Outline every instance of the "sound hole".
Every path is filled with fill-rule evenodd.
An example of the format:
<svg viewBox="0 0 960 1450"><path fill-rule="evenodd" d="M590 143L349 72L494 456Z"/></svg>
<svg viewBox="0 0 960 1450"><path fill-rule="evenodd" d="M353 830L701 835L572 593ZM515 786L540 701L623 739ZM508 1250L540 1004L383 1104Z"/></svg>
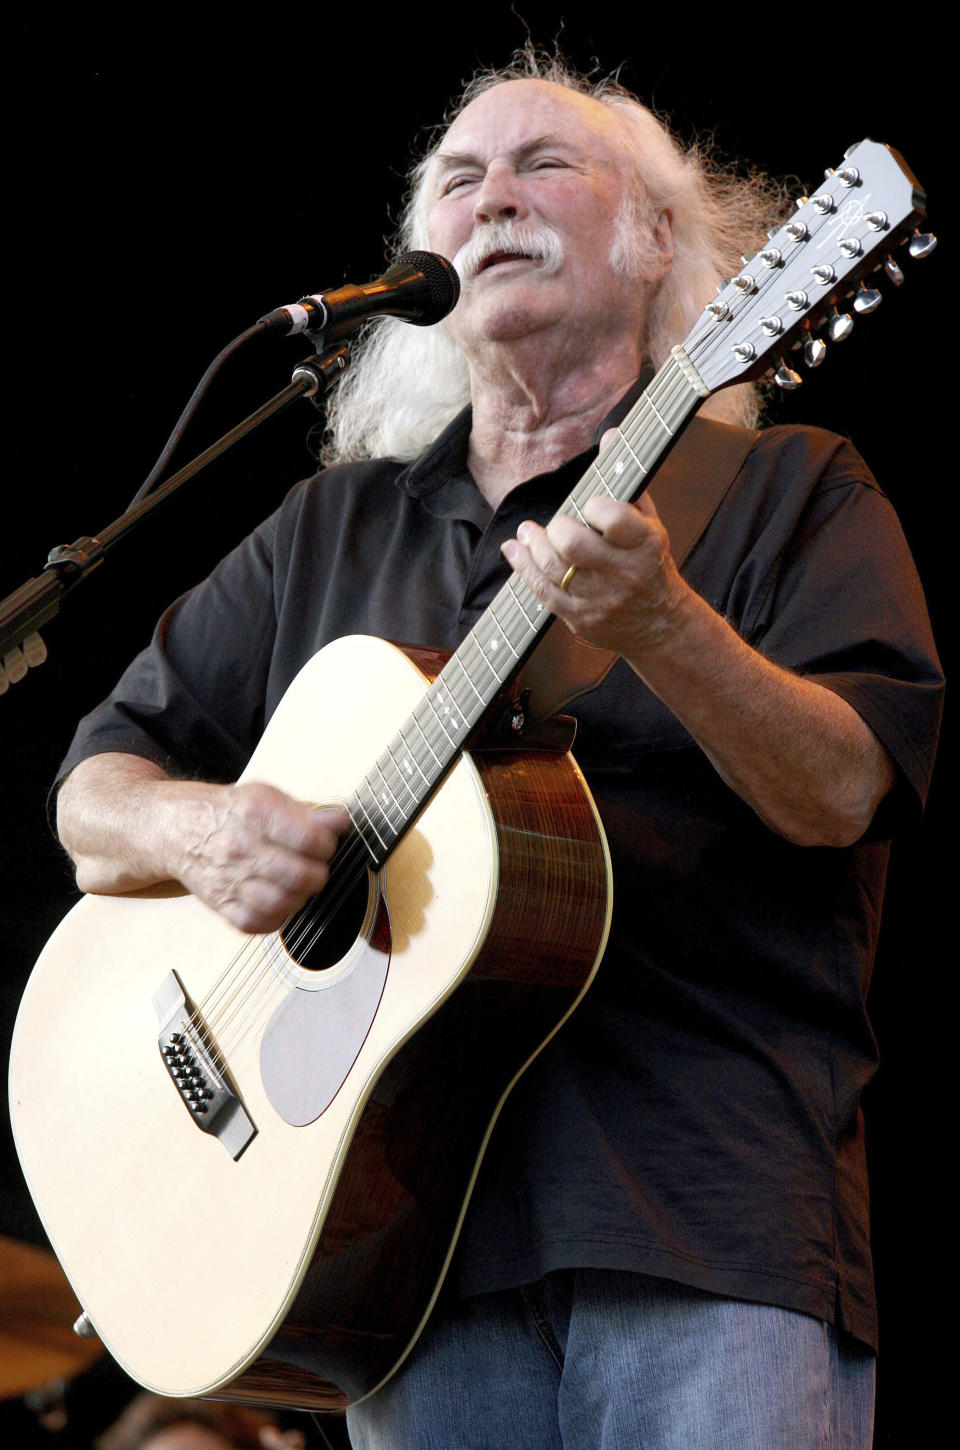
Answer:
<svg viewBox="0 0 960 1450"><path fill-rule="evenodd" d="M280 936L287 953L302 967L312 971L323 971L340 962L361 935L367 935L373 914L376 895L369 873L364 869L360 878L351 884L332 876L323 893L313 898L281 929Z"/></svg>

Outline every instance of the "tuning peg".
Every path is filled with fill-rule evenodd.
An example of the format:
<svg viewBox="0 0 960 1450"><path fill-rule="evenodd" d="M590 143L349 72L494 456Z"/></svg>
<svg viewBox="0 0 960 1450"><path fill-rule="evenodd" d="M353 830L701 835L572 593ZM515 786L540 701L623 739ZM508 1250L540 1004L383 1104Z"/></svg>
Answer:
<svg viewBox="0 0 960 1450"><path fill-rule="evenodd" d="M5 654L0 662L0 676L3 682L3 690L10 684L16 684L27 675L28 667L20 647L16 645Z"/></svg>
<svg viewBox="0 0 960 1450"><path fill-rule="evenodd" d="M36 667L47 659L47 649L41 636L37 633L33 633L24 640L22 646L24 657L29 667Z"/></svg>
<svg viewBox="0 0 960 1450"><path fill-rule="evenodd" d="M796 209L800 209L807 204L809 200L808 196L803 195L795 199L795 205Z"/></svg>
<svg viewBox="0 0 960 1450"><path fill-rule="evenodd" d="M841 342L849 338L854 328L854 319L848 314L841 314L834 309L833 315L828 324L828 334L832 342Z"/></svg>
<svg viewBox="0 0 960 1450"><path fill-rule="evenodd" d="M790 391L794 390L802 385L803 379L797 372L789 367L782 357L779 361L779 365L774 373L774 383L783 390Z"/></svg>
<svg viewBox="0 0 960 1450"><path fill-rule="evenodd" d="M908 244L909 255L915 259L922 259L929 255L935 248L937 244L937 238L931 233L922 234L918 231L915 231Z"/></svg>
<svg viewBox="0 0 960 1450"><path fill-rule="evenodd" d="M894 285L899 286L903 284L904 280L904 273L892 255L888 255L884 261L884 270Z"/></svg>
<svg viewBox="0 0 960 1450"><path fill-rule="evenodd" d="M883 299L882 294L876 289L868 288L862 283L853 300L853 307L855 311L862 315L870 314L879 306Z"/></svg>
<svg viewBox="0 0 960 1450"><path fill-rule="evenodd" d="M803 351L805 363L809 368L813 369L821 365L827 354L826 344L818 338L808 338L804 345Z"/></svg>

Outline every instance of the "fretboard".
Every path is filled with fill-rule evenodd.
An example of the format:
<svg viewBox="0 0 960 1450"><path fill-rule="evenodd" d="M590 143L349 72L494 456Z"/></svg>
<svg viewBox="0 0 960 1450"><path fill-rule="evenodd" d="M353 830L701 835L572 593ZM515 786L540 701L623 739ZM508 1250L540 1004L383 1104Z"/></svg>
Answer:
<svg viewBox="0 0 960 1450"><path fill-rule="evenodd" d="M508 681L515 675L535 647L553 617L519 575L513 574L430 686L411 715L364 778L347 808L377 870L442 780ZM704 397L679 354L669 358L617 430L615 437L587 470L558 512L586 523L582 509L593 496L605 495L623 502L637 497Z"/></svg>

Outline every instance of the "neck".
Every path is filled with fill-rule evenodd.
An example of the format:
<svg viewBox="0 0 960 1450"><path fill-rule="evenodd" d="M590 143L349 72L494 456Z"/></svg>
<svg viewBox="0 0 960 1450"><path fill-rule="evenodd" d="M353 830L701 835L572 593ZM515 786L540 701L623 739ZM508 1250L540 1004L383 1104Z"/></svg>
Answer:
<svg viewBox="0 0 960 1450"><path fill-rule="evenodd" d="M494 509L519 482L554 469L589 447L600 423L638 375L642 364L635 341L596 356L544 354L549 350L527 338L521 344L493 349L470 360L473 418L468 457L469 470L486 500Z"/></svg>

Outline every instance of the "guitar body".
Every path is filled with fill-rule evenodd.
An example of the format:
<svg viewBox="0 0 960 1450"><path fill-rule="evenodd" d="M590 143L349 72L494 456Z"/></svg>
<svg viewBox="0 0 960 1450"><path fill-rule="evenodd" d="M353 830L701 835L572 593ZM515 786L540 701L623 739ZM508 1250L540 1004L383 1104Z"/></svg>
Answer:
<svg viewBox="0 0 960 1450"><path fill-rule="evenodd" d="M57 1254L100 1338L134 1379L166 1395L204 1395L331 1410L365 1397L389 1376L414 1342L439 1290L494 1119L515 1079L583 996L603 949L609 921L609 865L596 810L569 754L492 752L462 757L370 883L354 939L329 966L302 965L277 937L247 938L189 895L84 898L61 924L35 967L21 1008L11 1058L11 1112L24 1171ZM424 693L425 676L404 653L376 640L355 637L332 644L307 665L290 688L245 773L313 802L344 800L390 732ZM198 1126L161 1057L155 995L172 974L206 1021L253 1132L238 1153Z"/></svg>
<svg viewBox="0 0 960 1450"><path fill-rule="evenodd" d="M489 1133L511 1085L578 1002L596 969L609 929L610 869L598 816L572 758L561 751L461 753L544 637L551 616L519 575L511 575L434 681L403 653L372 639L342 639L318 654L292 684L246 772L307 801L348 803L354 855L315 903L324 914L342 882L349 909L337 950L318 962L299 916L283 937L246 938L193 898L168 892L82 900L55 934L32 975L18 1021L11 1062L11 1108L23 1167L56 1252L101 1339L134 1378L161 1392L338 1409L371 1393L395 1370L423 1326L443 1279ZM723 284L557 513L582 522L591 498L635 499L708 395L776 367L785 388L801 381L784 360L823 321L839 340L853 323L839 308L870 313L880 295L865 283L882 264L896 281L892 249L905 241L911 256L927 256L936 240L915 230L926 204L912 173L889 147L861 141L737 277ZM548 652L537 661L561 699L567 687Z"/></svg>

